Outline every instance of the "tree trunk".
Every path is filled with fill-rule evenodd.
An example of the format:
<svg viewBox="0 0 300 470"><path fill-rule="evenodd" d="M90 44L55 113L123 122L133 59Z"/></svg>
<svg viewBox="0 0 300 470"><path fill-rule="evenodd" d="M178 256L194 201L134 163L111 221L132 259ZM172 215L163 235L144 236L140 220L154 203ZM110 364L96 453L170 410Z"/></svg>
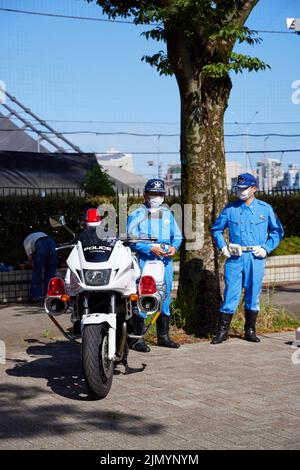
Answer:
<svg viewBox="0 0 300 470"><path fill-rule="evenodd" d="M227 201L227 192L224 149L224 116L231 88L231 82L229 77L222 79L203 78L198 80L191 79L183 81L181 76L178 80L181 99L181 154L182 176L182 204L190 204L194 207L199 204L203 211L203 225L194 226L193 231L201 232L203 243L196 247L189 246L189 240L185 239L181 252L178 298L186 319L187 330L203 336L213 330L215 325L221 300L221 293L223 285L223 262L214 246L211 231L212 225ZM186 222L183 227L186 233Z"/></svg>

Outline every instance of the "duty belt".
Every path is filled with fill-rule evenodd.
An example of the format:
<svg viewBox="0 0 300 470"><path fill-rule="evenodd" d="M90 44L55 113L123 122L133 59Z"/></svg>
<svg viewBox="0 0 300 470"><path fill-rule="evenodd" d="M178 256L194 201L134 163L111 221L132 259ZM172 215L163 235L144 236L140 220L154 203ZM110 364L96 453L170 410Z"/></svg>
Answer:
<svg viewBox="0 0 300 470"><path fill-rule="evenodd" d="M260 246L241 246L241 250L245 252L252 251L259 247Z"/></svg>

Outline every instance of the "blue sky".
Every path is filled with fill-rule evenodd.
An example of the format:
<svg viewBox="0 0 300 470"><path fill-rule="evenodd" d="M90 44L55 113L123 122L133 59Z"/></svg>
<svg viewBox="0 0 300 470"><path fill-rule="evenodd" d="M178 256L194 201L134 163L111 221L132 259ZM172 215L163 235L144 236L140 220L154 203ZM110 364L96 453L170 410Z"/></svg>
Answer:
<svg viewBox="0 0 300 470"><path fill-rule="evenodd" d="M167 133L175 134L179 132L179 96L175 77L162 77L147 64L141 61L142 55L154 53L161 48L157 43L145 40L140 34L146 28L122 24L71 20L0 12L0 27L1 57L0 80L5 81L7 90L44 119L67 121L102 121L98 123L52 122L52 126L61 132L88 130L103 132L129 132L162 134ZM272 66L271 71L233 75L233 87L227 112L225 130L228 135L246 131L246 124L235 125L235 122L248 123L258 111L249 133L267 133L300 134L300 106L292 103L292 83L300 78L300 36L293 34L261 34L264 42L254 48L243 46L237 49L259 57ZM166 170L169 162L178 162L179 137L160 137L155 137L71 135L70 139L86 151L105 151L112 146L123 152L157 152L157 149L176 154L159 156ZM300 0L260 0L246 24L256 30L286 31L285 17L300 17ZM0 0L0 8L12 8L35 11L102 18L101 9L95 3L89 4L83 0ZM300 149L300 138L269 137L264 143L264 138L249 137L248 150ZM149 159L157 162L157 155L136 154L134 158L136 172L150 177L156 170L146 164ZM230 151L243 150L244 142L243 137L229 138L225 140L228 159L243 162L243 154L233 155ZM283 164L292 162L300 164L300 153L283 154ZM284 121L298 124L258 124ZM252 165L262 156L252 156L251 161Z"/></svg>

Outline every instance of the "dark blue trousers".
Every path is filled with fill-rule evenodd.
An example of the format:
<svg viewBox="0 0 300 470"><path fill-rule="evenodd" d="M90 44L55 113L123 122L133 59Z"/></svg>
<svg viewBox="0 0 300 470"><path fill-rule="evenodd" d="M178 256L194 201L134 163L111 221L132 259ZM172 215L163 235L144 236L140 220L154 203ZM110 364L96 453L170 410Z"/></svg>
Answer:
<svg viewBox="0 0 300 470"><path fill-rule="evenodd" d="M31 297L34 298L40 298L45 296L48 288L48 284L51 278L55 276L57 264L56 246L54 241L50 238L40 238L35 243L35 250L33 254L33 269L32 274Z"/></svg>

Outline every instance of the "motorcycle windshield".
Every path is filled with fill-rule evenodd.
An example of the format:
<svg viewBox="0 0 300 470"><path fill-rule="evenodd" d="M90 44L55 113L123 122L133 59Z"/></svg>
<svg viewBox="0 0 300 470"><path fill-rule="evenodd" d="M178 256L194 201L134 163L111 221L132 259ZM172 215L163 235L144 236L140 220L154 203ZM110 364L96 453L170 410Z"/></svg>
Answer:
<svg viewBox="0 0 300 470"><path fill-rule="evenodd" d="M114 247L116 240L108 240L110 239L103 240L98 237L96 231L92 228L90 228L81 233L79 239L81 242L85 259L88 262L96 262L94 263L104 262L108 261Z"/></svg>

